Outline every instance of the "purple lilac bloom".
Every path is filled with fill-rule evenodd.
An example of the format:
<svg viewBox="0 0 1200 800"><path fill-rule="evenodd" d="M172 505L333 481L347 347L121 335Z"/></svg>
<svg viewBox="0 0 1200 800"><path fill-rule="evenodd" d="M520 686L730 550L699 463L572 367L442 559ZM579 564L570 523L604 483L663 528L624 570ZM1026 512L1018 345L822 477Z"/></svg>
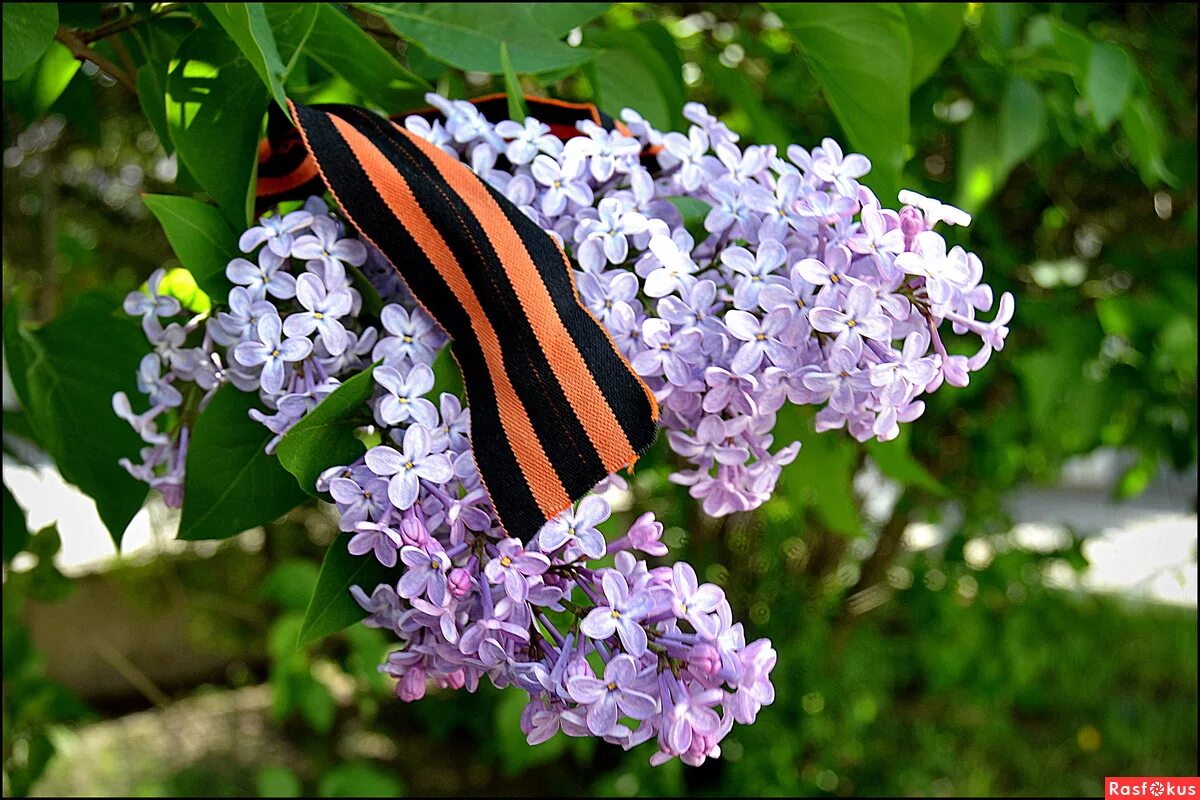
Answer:
<svg viewBox="0 0 1200 800"><path fill-rule="evenodd" d="M238 364L250 368L261 367L260 379L262 389L269 394L278 394L286 381L285 365L303 360L312 352L312 342L306 338L294 337L282 339L283 325L278 316L270 315L259 319L256 328L258 341L245 341L238 344L233 352Z"/></svg>
<svg viewBox="0 0 1200 800"><path fill-rule="evenodd" d="M146 441L139 464L123 458L122 467L180 505L190 430L167 404L204 405L222 384L257 393L264 407L250 413L274 434L267 450L343 382L377 361L371 406L382 442L354 462L325 469L315 487L332 495L349 552L393 570L388 583L352 588L369 624L395 633L399 647L380 669L395 679L398 698L413 702L432 690L475 689L483 679L529 693L520 728L532 745L558 735L600 737L625 749L649 741L655 765L676 758L692 766L717 757L733 723L750 724L775 697L769 677L777 658L768 640L748 641L720 588L700 582L690 565L651 566L644 558L670 556L660 521L645 513L607 545L598 528L610 515L609 502L594 493L550 521L531 543L509 538L494 513L470 451L470 409L434 384L429 367L448 340L416 302L382 254L357 239L321 198L309 198L301 212L267 214L239 240L246 255L229 262L229 298L214 297L215 316L191 315L162 293L161 276L127 301L153 347L138 382L146 401L114 396L114 409ZM585 124L564 146L539 120L490 122L471 104L429 95L444 119L408 118L405 127L472 168L563 244L582 299L658 397L668 445L684 464L671 475L710 516L752 510L766 501L800 445L774 441L775 414L785 402L815 405L817 431L886 441L924 412L924 396L945 384L962 387L1005 343L1015 308L1011 294L993 297L978 256L946 243L937 226L970 224L970 215L931 198L903 191L899 211L887 208L863 185L870 162L827 139L814 149L738 147L736 135L698 103L685 106L686 132L660 132L632 109L622 112L633 138ZM367 313L350 279L358 266L385 301L378 320ZM707 204L703 230L688 232L672 199ZM946 336L977 338L975 356L951 355ZM642 160L642 147L662 144L656 156ZM595 559L612 554L613 568L599 568Z"/></svg>

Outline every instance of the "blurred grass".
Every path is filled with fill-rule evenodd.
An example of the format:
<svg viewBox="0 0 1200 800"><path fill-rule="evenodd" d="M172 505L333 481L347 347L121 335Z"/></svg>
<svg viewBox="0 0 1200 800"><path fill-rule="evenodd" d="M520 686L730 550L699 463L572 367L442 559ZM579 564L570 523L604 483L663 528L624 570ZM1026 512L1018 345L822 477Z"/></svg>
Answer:
<svg viewBox="0 0 1200 800"><path fill-rule="evenodd" d="M723 758L697 769L650 768L646 748L628 754L575 739L527 749L514 728L523 701L488 688L473 696L435 691L421 703L405 706L384 697L373 722L344 699L338 704L336 724L322 735L294 715L275 722L262 694L249 708L237 693L206 693L200 707L191 702L78 731L65 738L67 756L51 764L36 793L149 794L175 796L257 794L264 767L287 772L304 792L320 791L339 764L360 763L403 783L412 794L510 793L543 796L593 793L719 795L829 794L840 795L1099 795L1103 776L1125 774L1194 775L1196 764L1197 643L1195 611L1043 588L1037 576L1041 558L1012 550L981 572L931 554L918 557L892 580L911 585L873 613L849 621L821 611L817 602L779 608L765 630L781 653L776 676L777 698L753 726L736 728L724 744ZM178 747L181 719L188 719L189 741L209 743ZM324 660L346 646L335 640L323 646Z"/></svg>

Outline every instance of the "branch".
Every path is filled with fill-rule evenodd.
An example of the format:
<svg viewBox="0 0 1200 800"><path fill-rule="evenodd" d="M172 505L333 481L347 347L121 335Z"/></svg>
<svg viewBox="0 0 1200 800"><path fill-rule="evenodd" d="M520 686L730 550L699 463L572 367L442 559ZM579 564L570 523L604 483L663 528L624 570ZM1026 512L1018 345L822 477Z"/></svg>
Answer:
<svg viewBox="0 0 1200 800"><path fill-rule="evenodd" d="M143 23L152 20L183 7L184 3L168 3L161 6L157 11L145 16L134 14L128 15L89 31L79 31L78 36L82 44L89 44L125 31Z"/></svg>
<svg viewBox="0 0 1200 800"><path fill-rule="evenodd" d="M125 71L118 67L102 55L85 45L75 34L64 27L60 27L56 34L56 39L66 45L77 60L84 61L90 61L136 96L137 91L135 83Z"/></svg>
<svg viewBox="0 0 1200 800"><path fill-rule="evenodd" d="M846 594L846 600L839 614L839 621L845 621L861 615L887 601L892 592L886 583L888 571L901 549L904 533L911 519L914 502L911 489L907 489L898 500L891 516L881 529L873 552L861 565L859 578Z"/></svg>

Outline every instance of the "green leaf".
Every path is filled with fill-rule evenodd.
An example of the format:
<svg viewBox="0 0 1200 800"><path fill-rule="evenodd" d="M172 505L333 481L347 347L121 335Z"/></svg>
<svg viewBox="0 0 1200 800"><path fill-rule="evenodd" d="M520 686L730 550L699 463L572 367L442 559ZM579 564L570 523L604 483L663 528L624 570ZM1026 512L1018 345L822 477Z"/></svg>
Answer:
<svg viewBox="0 0 1200 800"><path fill-rule="evenodd" d="M355 289L359 291L362 298L362 312L369 316L379 319L383 305L382 299L378 291L366 276L362 273L361 269L346 263L346 270Z"/></svg>
<svg viewBox="0 0 1200 800"><path fill-rule="evenodd" d="M292 558L283 561L273 568L257 589L257 596L274 603L284 610L300 613L304 611L316 587L320 568L311 560L307 559Z"/></svg>
<svg viewBox="0 0 1200 800"><path fill-rule="evenodd" d="M873 439L868 441L865 446L872 460L883 474L905 486L915 486L940 497L949 495L949 489L912 456L909 446L909 428L902 426L900 435L894 440L883 442Z"/></svg>
<svg viewBox="0 0 1200 800"><path fill-rule="evenodd" d="M169 153L173 152L174 146L171 140L166 114L166 74L165 65L148 61L138 69L136 76L137 95L140 108L156 134L165 151Z"/></svg>
<svg viewBox="0 0 1200 800"><path fill-rule="evenodd" d="M971 212L977 211L996 192L1002 187L1013 169L1036 151L1047 135L1045 104L1036 87L1024 78L1012 76L1005 88L997 118L980 109L963 125L958 187L955 204Z"/></svg>
<svg viewBox="0 0 1200 800"><path fill-rule="evenodd" d="M36 64L27 70L18 79L4 87L5 103L16 107L24 120L33 121L47 112L63 94L82 66L81 62L75 59L68 48L58 41L52 41Z"/></svg>
<svg viewBox="0 0 1200 800"><path fill-rule="evenodd" d="M1037 87L1025 79L1013 76L1007 84L1000 108L998 186L1012 169L1031 155L1043 141L1047 133L1045 107Z"/></svg>
<svg viewBox="0 0 1200 800"><path fill-rule="evenodd" d="M626 107L635 109L658 128L667 129L673 126L685 101L681 73L672 70L665 58L647 36L636 30L617 31L605 31L589 37L588 46L602 48L595 55L593 69L597 107L615 117Z"/></svg>
<svg viewBox="0 0 1200 800"><path fill-rule="evenodd" d="M529 12L533 21L546 33L560 39L575 28L582 27L612 7L613 3L562 3L546 2L530 4Z"/></svg>
<svg viewBox="0 0 1200 800"><path fill-rule="evenodd" d="M257 161L257 152L268 93L248 60L219 27L208 25L197 29L184 40L171 64L167 80L166 114L169 131L182 164L217 203L225 217L238 230L250 221L253 205L253 182Z"/></svg>
<svg viewBox="0 0 1200 800"><path fill-rule="evenodd" d="M683 218L685 228L697 243L704 241L709 235L704 226L704 221L711 209L710 205L696 198L688 196L677 196L667 198L677 209Z"/></svg>
<svg viewBox="0 0 1200 800"><path fill-rule="evenodd" d="M592 55L587 50L569 47L560 40L575 24L563 30L562 26L577 20L582 15L566 15L559 9L551 11L539 10L539 4L438 3L425 5L410 3L367 3L359 6L382 17L398 35L414 42L432 57L463 70L499 75L503 72L500 56L500 44L508 44L516 72L534 74L582 63Z"/></svg>
<svg viewBox="0 0 1200 800"><path fill-rule="evenodd" d="M33 332L18 325L15 305L6 310L5 349L16 390L47 454L53 459L64 479L95 500L99 516L118 545L130 520L141 506L148 489L118 465L120 457L134 457L143 443L133 430L112 414L112 395L121 390L136 399L136 372L147 345L136 321L121 314L114 300L95 293L85 293L64 314Z"/></svg>
<svg viewBox="0 0 1200 800"><path fill-rule="evenodd" d="M303 797L303 788L299 778L289 768L278 766L264 766L259 769L256 778L256 788L260 797Z"/></svg>
<svg viewBox="0 0 1200 800"><path fill-rule="evenodd" d="M58 9L55 3L5 3L2 10L3 22L3 48L2 75L4 82L18 78L42 56L53 40L58 26Z"/></svg>
<svg viewBox="0 0 1200 800"><path fill-rule="evenodd" d="M1093 116L1101 131L1107 131L1124 108L1133 87L1134 79L1134 66L1123 48L1102 42L1092 43L1087 74L1084 85L1084 94L1091 108Z"/></svg>
<svg viewBox="0 0 1200 800"><path fill-rule="evenodd" d="M1129 466L1121 475L1113 489L1114 498L1120 500L1127 500L1143 493L1148 487L1160 468L1159 460L1155 452L1143 452L1139 459Z"/></svg>
<svg viewBox="0 0 1200 800"><path fill-rule="evenodd" d="M1077 29L1061 19L1051 18L1050 27L1054 44L1054 53L1072 65L1074 82L1081 93L1085 92L1085 81L1092 54L1092 44L1089 38Z"/></svg>
<svg viewBox="0 0 1200 800"><path fill-rule="evenodd" d="M255 393L242 392L230 384L219 389L198 419L192 431L187 455L184 501L178 537L183 540L222 539L274 520L303 502L307 496L274 456L263 450L274 434L247 415L250 410L258 406Z"/></svg>
<svg viewBox="0 0 1200 800"><path fill-rule="evenodd" d="M787 468L779 489L787 498L810 508L830 530L845 536L857 536L863 532L853 487L853 478L858 466L858 451L856 443L846 438L815 431L812 409L789 405L780 411L776 431L777 438L781 443L799 440L802 446L794 463Z"/></svg>
<svg viewBox="0 0 1200 800"><path fill-rule="evenodd" d="M1123 130L1129 143L1130 151L1144 183L1148 186L1154 187L1163 182L1173 186L1177 185L1178 178L1170 172L1163 160L1163 150L1165 137L1163 124L1156 111L1147 99L1139 95L1128 102L1120 117Z"/></svg>
<svg viewBox="0 0 1200 800"><path fill-rule="evenodd" d="M350 594L350 586L360 585L368 595L381 583L392 583L398 578L398 573L383 566L373 555L355 556L348 552L345 536L334 540L326 552L314 592L308 605L298 637L297 645L303 645L341 630L360 621L367 615Z"/></svg>
<svg viewBox="0 0 1200 800"><path fill-rule="evenodd" d="M318 794L323 797L363 797L367 796L388 797L396 797L403 794L403 784L391 773L365 762L350 762L337 765L322 776L318 788Z"/></svg>
<svg viewBox="0 0 1200 800"><path fill-rule="evenodd" d="M727 67L718 61L708 67L704 75L735 109L743 113L753 129L738 131L747 134L757 143L775 145L782 150L795 138L779 120L777 112L767 107L760 96L759 91L743 70Z"/></svg>
<svg viewBox="0 0 1200 800"><path fill-rule="evenodd" d="M431 88L427 82L403 67L383 48L342 11L333 4L320 4L316 23L305 45L305 54L324 68L341 77L360 91L366 99L389 113L394 113L424 104L423 94Z"/></svg>
<svg viewBox="0 0 1200 800"><path fill-rule="evenodd" d="M520 81L512 63L507 42L500 42L500 58L503 71L509 115L510 119L523 123L527 114L527 110Z"/></svg>
<svg viewBox="0 0 1200 800"><path fill-rule="evenodd" d="M7 565L15 555L24 550L30 538L30 533L28 529L25 514L11 493L7 485L3 485L3 508L2 553L3 563Z"/></svg>
<svg viewBox="0 0 1200 800"><path fill-rule="evenodd" d="M454 356L451 348L447 346L442 348L436 355L432 367L435 378L435 386L439 392L452 394L462 399L465 395L461 370Z"/></svg>
<svg viewBox="0 0 1200 800"><path fill-rule="evenodd" d="M348 464L363 454L364 446L354 435L355 429L370 420L365 418L365 408L374 391L375 385L372 375L374 367L370 367L349 379L327 396L284 435L276 450L279 461L295 478L300 488L314 496L320 497L315 488L318 476L329 467Z"/></svg>
<svg viewBox="0 0 1200 800"><path fill-rule="evenodd" d="M894 198L899 188L909 136L909 106L912 47L907 20L897 6L891 4L817 3L809 4L767 4L779 16L807 58L836 117L848 139L850 147L871 159L873 171L863 180L882 198Z"/></svg>
<svg viewBox="0 0 1200 800"><path fill-rule="evenodd" d="M239 253L236 234L222 215L215 207L191 198L168 195L143 195L143 201L162 226L176 255L204 292L221 303L228 294L230 286L223 275L228 262Z"/></svg>
<svg viewBox="0 0 1200 800"><path fill-rule="evenodd" d="M316 24L320 8L319 4L307 3L272 3L264 4L266 19L273 33L279 54L283 62L283 81L286 82L299 62Z"/></svg>
<svg viewBox="0 0 1200 800"><path fill-rule="evenodd" d="M177 298L183 308L195 314L206 314L210 312L212 307L211 297L200 288L191 272L184 267L175 267L165 273L159 287L160 294Z"/></svg>
<svg viewBox="0 0 1200 800"><path fill-rule="evenodd" d="M913 90L924 83L936 70L958 41L962 31L967 4L963 3L899 3L900 7L907 21L912 44L912 67L910 73L910 86Z"/></svg>
<svg viewBox="0 0 1200 800"><path fill-rule="evenodd" d="M225 30L253 67L280 107L287 113L288 109L286 97L282 86L286 73L263 3L206 3L205 7Z"/></svg>

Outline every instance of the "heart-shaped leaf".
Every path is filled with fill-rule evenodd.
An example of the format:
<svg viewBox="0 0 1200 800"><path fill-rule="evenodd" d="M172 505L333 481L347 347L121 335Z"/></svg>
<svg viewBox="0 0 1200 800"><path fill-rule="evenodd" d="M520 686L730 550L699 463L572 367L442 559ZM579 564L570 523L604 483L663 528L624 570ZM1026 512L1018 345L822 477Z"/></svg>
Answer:
<svg viewBox="0 0 1200 800"><path fill-rule="evenodd" d="M265 452L264 448L273 436L267 428L250 418L247 413L258 405L255 394L240 391L232 385L226 385L218 390L196 422L191 434L187 455L184 501L178 537L185 540L222 539L274 520L303 502L307 497L275 456Z"/></svg>

